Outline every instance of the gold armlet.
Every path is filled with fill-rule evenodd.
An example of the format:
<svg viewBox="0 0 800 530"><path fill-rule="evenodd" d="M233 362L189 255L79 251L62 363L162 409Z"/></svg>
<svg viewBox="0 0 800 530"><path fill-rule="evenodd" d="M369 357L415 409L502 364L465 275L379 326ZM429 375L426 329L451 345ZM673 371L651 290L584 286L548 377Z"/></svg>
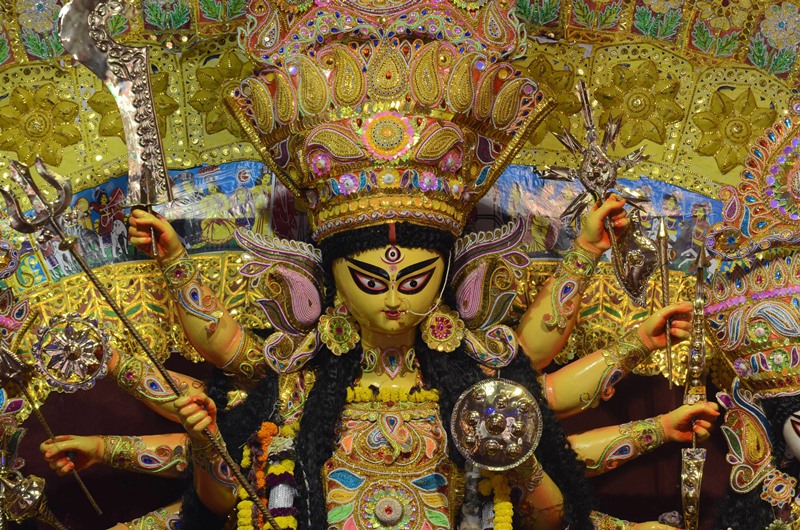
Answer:
<svg viewBox="0 0 800 530"><path fill-rule="evenodd" d="M138 461L138 456L145 448L145 444L141 438L129 436L107 435L101 436L103 447L103 451L102 462L110 467L117 469L130 470L139 470Z"/></svg>
<svg viewBox="0 0 800 530"><path fill-rule="evenodd" d="M626 333L618 339L616 343L603 351L603 355L608 366L618 368L623 371L626 376L629 373L650 354L638 332L638 328L634 328Z"/></svg>
<svg viewBox="0 0 800 530"><path fill-rule="evenodd" d="M214 447L214 443L209 440L205 440L197 444L192 440L190 444L191 457L193 463L196 468L200 468L207 471L212 472L214 465L221 457ZM219 431L213 435L214 440L218 442L222 448L226 448L225 443Z"/></svg>
<svg viewBox="0 0 800 530"><path fill-rule="evenodd" d="M266 373L266 362L263 350L258 340L249 333L243 329L240 340L235 353L226 364L221 367L224 372L245 381L260 380Z"/></svg>
<svg viewBox="0 0 800 530"><path fill-rule="evenodd" d="M182 289L196 278L197 274L196 266L194 262L185 250L180 255L159 264L162 270L162 273L167 283L168 288L173 294Z"/></svg>
<svg viewBox="0 0 800 530"><path fill-rule="evenodd" d="M593 274L600 255L582 246L576 240L561 261L553 274L553 283L551 293L551 302L553 313L545 315L543 321L550 327L557 327L563 330L576 310L585 285Z"/></svg>

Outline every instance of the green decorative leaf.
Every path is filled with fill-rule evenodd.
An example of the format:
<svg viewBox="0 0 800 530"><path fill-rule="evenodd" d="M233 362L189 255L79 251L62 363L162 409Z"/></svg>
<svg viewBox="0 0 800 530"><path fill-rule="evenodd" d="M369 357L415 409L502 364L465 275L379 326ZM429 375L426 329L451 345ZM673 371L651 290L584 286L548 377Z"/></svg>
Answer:
<svg viewBox="0 0 800 530"><path fill-rule="evenodd" d="M106 26L107 24L107 29L111 37L115 37L120 35L128 30L128 22L127 18L123 15L117 14L107 19Z"/></svg>
<svg viewBox="0 0 800 530"><path fill-rule="evenodd" d="M0 65L4 64L10 57L10 49L8 40L7 35L3 34L0 38Z"/></svg>
<svg viewBox="0 0 800 530"><path fill-rule="evenodd" d="M639 31L643 35L649 37L653 37L655 32L657 29L657 22L649 9L644 6L636 6L634 16L634 28Z"/></svg>
<svg viewBox="0 0 800 530"><path fill-rule="evenodd" d="M533 17L533 9L532 5L531 0L517 0L516 12L517 16L535 24Z"/></svg>
<svg viewBox="0 0 800 530"><path fill-rule="evenodd" d="M738 43L740 32L734 32L721 38L717 41L715 55L723 57L728 57L732 55Z"/></svg>
<svg viewBox="0 0 800 530"><path fill-rule="evenodd" d="M665 13L663 19L658 22L658 31L654 37L663 40L669 39L676 36L682 20L682 11L679 9L672 9Z"/></svg>
<svg viewBox="0 0 800 530"><path fill-rule="evenodd" d="M149 312L156 313L154 314L161 315L167 315L167 313L164 308L160 305L157 304L147 303L146 306Z"/></svg>
<svg viewBox="0 0 800 530"><path fill-rule="evenodd" d="M52 53L51 57L57 57L63 54L65 50L64 49L59 36L57 32L52 32L54 33L49 34L45 39Z"/></svg>
<svg viewBox="0 0 800 530"><path fill-rule="evenodd" d="M39 34L27 29L23 29L20 35L21 41L27 53L42 59L47 59L51 58L51 51L45 39Z"/></svg>
<svg viewBox="0 0 800 530"><path fill-rule="evenodd" d="M186 0L180 0L170 12L170 21L171 27L168 29L178 29L189 23L190 19L190 8Z"/></svg>
<svg viewBox="0 0 800 530"><path fill-rule="evenodd" d="M787 47L779 51L772 59L770 63L769 71L774 74L782 74L790 71L796 60L797 56L796 52L791 48Z"/></svg>
<svg viewBox="0 0 800 530"><path fill-rule="evenodd" d="M245 0L228 0L226 7L227 20L232 20L242 16L245 14L246 3Z"/></svg>
<svg viewBox="0 0 800 530"><path fill-rule="evenodd" d="M126 317L131 318L135 317L137 313L141 311L142 307L142 303L136 303L131 306L127 306L125 310L124 311Z"/></svg>
<svg viewBox="0 0 800 530"><path fill-rule="evenodd" d="M206 19L216 21L222 21L222 13L223 5L219 2L215 0L200 0L199 5L203 15Z"/></svg>
<svg viewBox="0 0 800 530"><path fill-rule="evenodd" d="M598 18L598 30L613 28L619 20L619 16L622 10L622 1L609 5L602 10Z"/></svg>
<svg viewBox="0 0 800 530"><path fill-rule="evenodd" d="M575 23L581 26L591 29L593 25L596 13L590 9L588 5L582 0L576 0L573 7L573 14L575 19Z"/></svg>
<svg viewBox="0 0 800 530"><path fill-rule="evenodd" d="M715 39L704 22L699 20L695 24L692 33L692 42L698 49L705 53L709 53L714 43Z"/></svg>
<svg viewBox="0 0 800 530"><path fill-rule="evenodd" d="M721 429L728 443L731 453L736 456L738 461L740 462L744 461L744 454L741 442L738 437L733 430L726 426L722 426Z"/></svg>
<svg viewBox="0 0 800 530"><path fill-rule="evenodd" d="M450 523L446 515L441 512L434 510L429 509L425 509L425 514L427 518L433 525L446 528L450 528Z"/></svg>
<svg viewBox="0 0 800 530"><path fill-rule="evenodd" d="M348 504L339 506L329 511L327 516L328 520L328 523L336 523L341 521L348 517L352 513L354 508L354 504Z"/></svg>
<svg viewBox="0 0 800 530"><path fill-rule="evenodd" d="M145 22L154 27L160 29L166 29L165 24L165 13L162 9L157 0L144 0L143 5Z"/></svg>
<svg viewBox="0 0 800 530"><path fill-rule="evenodd" d="M763 38L759 34L751 40L751 45L748 54L748 59L756 66L767 71L770 59L766 44Z"/></svg>

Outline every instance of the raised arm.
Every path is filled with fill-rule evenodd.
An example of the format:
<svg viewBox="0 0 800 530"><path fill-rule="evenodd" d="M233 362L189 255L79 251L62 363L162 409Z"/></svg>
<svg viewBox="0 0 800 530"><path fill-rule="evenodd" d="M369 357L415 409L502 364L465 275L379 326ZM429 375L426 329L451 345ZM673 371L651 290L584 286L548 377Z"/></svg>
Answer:
<svg viewBox="0 0 800 530"><path fill-rule="evenodd" d="M73 470L80 471L99 463L118 469L173 478L183 476L187 466L186 448L187 444L187 433L171 433L162 435L132 436L104 435L100 436L81 436L67 435L59 436L54 440L47 440L40 445L40 450L51 468L60 476L65 475Z"/></svg>
<svg viewBox="0 0 800 530"><path fill-rule="evenodd" d="M584 357L546 376L543 384L549 405L559 417L567 417L578 413L585 409L597 406L601 400L608 400L614 393L613 387L653 351L666 346L666 320L671 319L670 333L675 343L688 339L691 327L692 307L691 302L680 302L663 308L649 317L639 326L629 331L606 348Z"/></svg>
<svg viewBox="0 0 800 530"><path fill-rule="evenodd" d="M611 238L604 225L604 219L610 219L618 236L630 225L624 209L625 200L612 195L602 203L598 203L585 219L581 232L551 277L541 288L523 316L516 330L519 343L526 354L537 369L545 368L565 345L576 321L583 290L593 272L601 254L611 247Z"/></svg>
<svg viewBox="0 0 800 530"><path fill-rule="evenodd" d="M580 460L586 464L587 474L593 476L604 473L653 450L668 442L690 443L695 433L699 441L709 438L712 424L719 415L718 406L710 402L691 405L683 405L668 413L654 418L630 422L622 425L605 427L568 437Z"/></svg>
<svg viewBox="0 0 800 530"><path fill-rule="evenodd" d="M178 317L187 338L205 360L231 373L243 375L246 379L257 377L265 368L261 347L263 341L242 329L220 302L212 290L205 285L191 258L186 252L170 224L161 218L141 210L134 210L130 219L129 236L131 244L146 254L151 255L151 227L155 234L158 251L157 262L162 271L169 291L176 305Z"/></svg>

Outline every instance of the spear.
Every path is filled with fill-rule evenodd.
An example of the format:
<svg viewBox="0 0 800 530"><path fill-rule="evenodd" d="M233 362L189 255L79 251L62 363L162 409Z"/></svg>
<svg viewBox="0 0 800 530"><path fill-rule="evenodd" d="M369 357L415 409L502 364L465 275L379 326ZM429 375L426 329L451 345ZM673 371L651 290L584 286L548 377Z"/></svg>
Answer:
<svg viewBox="0 0 800 530"><path fill-rule="evenodd" d="M669 290L670 286L669 275L669 241L666 228L666 218L661 216L657 239L658 247L659 263L661 275L662 292L661 295L662 307L667 307L669 304ZM669 382L669 388L672 389L673 366L672 353L672 342L670 332L672 322L668 319L666 323L666 346L665 350L667 369L667 378Z"/></svg>
<svg viewBox="0 0 800 530"><path fill-rule="evenodd" d="M696 262L696 290L693 305L693 322L684 395L684 404L693 404L707 401L706 381L704 309L703 287L705 283L705 267L706 255L702 238ZM697 447L696 435L693 431L692 448L682 448L681 492L683 501L684 521L685 530L697 530L699 518L699 503L704 464L706 460L707 449Z"/></svg>

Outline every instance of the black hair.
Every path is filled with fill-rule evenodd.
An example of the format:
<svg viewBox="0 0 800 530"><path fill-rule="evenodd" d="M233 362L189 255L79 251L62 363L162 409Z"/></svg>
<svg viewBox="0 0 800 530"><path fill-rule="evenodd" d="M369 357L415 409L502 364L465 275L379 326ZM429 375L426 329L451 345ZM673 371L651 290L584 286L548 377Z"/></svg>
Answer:
<svg viewBox="0 0 800 530"><path fill-rule="evenodd" d="M360 377L362 349L359 343L354 350L340 356L335 355L323 345L309 367L316 370L316 380L306 400L296 444L298 464L295 471L299 492L297 504L299 530L313 530L327 527L327 510L322 481L322 468L335 449L338 423L346 401L346 390ZM543 435L536 454L544 469L561 490L564 497L565 526L573 530L589 530L594 528L589 519L592 501L592 492L584 475L585 471L546 401L535 371L526 356L520 352L507 368L502 369L502 376L522 384L535 395L542 410L544 423ZM418 333L415 350L423 380L427 387L438 390L441 420L448 433L450 416L455 403L464 390L485 377L478 362L468 355L463 345L449 353L434 351L423 342ZM332 307L335 293L332 271L333 262L338 258L389 245L389 231L386 225L351 230L331 236L321 242L326 289L325 306ZM220 417L220 429L229 447L258 429L275 405L275 393L272 387L269 392L251 393L245 403ZM422 248L438 251L448 260L455 240L452 234L440 230L398 222L395 226L396 244L408 248ZM449 457L458 466L463 468L464 460L449 437ZM445 289L444 302L455 308L453 289ZM241 407L247 407L250 412L239 414L236 422L226 419ZM259 386L270 385L274 378L267 377ZM205 530L205 526L193 526L186 524L186 528Z"/></svg>
<svg viewBox="0 0 800 530"><path fill-rule="evenodd" d="M776 518L777 511L767 502L760 498L761 487L757 486L751 492L740 494L730 490L719 507L719 511L713 528L721 530L746 530L763 529L770 525ZM762 399L761 404L767 418L772 454L772 464L795 478L800 470L800 464L797 459L785 459L786 446L783 434L783 425L792 414L800 409L800 395L793 396Z"/></svg>

